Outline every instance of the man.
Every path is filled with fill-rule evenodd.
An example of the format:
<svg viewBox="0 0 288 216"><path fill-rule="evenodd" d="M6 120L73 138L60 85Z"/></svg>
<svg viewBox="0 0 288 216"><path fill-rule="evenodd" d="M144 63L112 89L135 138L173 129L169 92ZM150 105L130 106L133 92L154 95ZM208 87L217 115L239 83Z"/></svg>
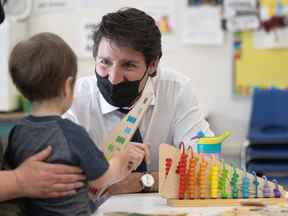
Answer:
<svg viewBox="0 0 288 216"><path fill-rule="evenodd" d="M95 76L86 77L79 80L76 84L74 101L72 107L64 116L78 123L86 129L95 143L100 146L111 131L123 117L123 109L132 108L143 92L152 92L154 96L153 100L145 114L140 125L140 131L142 138L141 142L150 144L152 162L151 167L145 167L133 173L123 181L109 188L111 193L126 193L154 191L158 191L158 148L160 143L169 143L177 146L182 140L187 144L191 137L201 130L208 135L212 133L199 110L197 101L191 92L192 83L187 77L169 70L158 70L158 64L162 55L161 46L161 34L152 17L135 8L127 8L113 13L109 13L103 17L94 34L93 38L94 42L93 55L96 61ZM146 168L150 168L151 174L149 179L156 184L148 184L143 177Z"/></svg>

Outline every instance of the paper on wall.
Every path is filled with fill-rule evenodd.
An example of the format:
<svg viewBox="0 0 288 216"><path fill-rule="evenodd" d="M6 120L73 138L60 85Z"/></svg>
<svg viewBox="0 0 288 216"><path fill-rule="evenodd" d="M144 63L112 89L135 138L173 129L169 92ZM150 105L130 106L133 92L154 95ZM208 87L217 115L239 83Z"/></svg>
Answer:
<svg viewBox="0 0 288 216"><path fill-rule="evenodd" d="M275 30L270 32L260 31L256 31L253 36L253 44L256 49L271 49L288 48L288 28L283 28L279 29L275 29Z"/></svg>
<svg viewBox="0 0 288 216"><path fill-rule="evenodd" d="M75 0L36 0L38 1L33 1L33 6L32 15L37 15L53 13L64 13L62 12L67 11L71 12L73 10L75 10Z"/></svg>
<svg viewBox="0 0 288 216"><path fill-rule="evenodd" d="M229 31L240 31L252 29L256 29L259 27L260 23L257 12L258 12L257 7L257 1L255 0L224 0L223 9L224 7L224 12L223 17L225 18L226 22L226 26Z"/></svg>
<svg viewBox="0 0 288 216"><path fill-rule="evenodd" d="M113 11L113 9L97 8L92 9L95 11L95 15L96 16L87 18L83 17L80 21L79 24L79 28L77 36L78 37L80 38L76 39L78 45L77 54L79 58L92 58L93 38L93 32L95 29L97 25L101 20L104 15L112 11Z"/></svg>
<svg viewBox="0 0 288 216"><path fill-rule="evenodd" d="M176 38L175 19L176 19L175 2L172 0L159 0L157 1L145 1L145 2L142 9L148 14L153 17L162 35L162 47L164 51L170 50L176 48L177 46Z"/></svg>
<svg viewBox="0 0 288 216"><path fill-rule="evenodd" d="M184 16L184 24L182 34L182 39L183 43L188 44L211 45L221 45L223 42L223 32L221 28L221 21L220 8L215 6L200 6L198 7L189 7L186 12Z"/></svg>

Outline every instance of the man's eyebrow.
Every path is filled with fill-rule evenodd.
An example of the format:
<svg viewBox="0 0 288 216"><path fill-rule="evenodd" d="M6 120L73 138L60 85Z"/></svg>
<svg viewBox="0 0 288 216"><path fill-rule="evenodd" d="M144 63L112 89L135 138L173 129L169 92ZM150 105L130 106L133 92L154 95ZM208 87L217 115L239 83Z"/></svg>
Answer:
<svg viewBox="0 0 288 216"><path fill-rule="evenodd" d="M126 63L137 64L137 65L141 63L139 60L129 59L121 59L120 62L121 64L125 63L124 64ZM98 54L97 58L106 60L111 61L113 61L110 57L100 56Z"/></svg>
<svg viewBox="0 0 288 216"><path fill-rule="evenodd" d="M110 60L110 58L108 57L101 56L97 56L98 58Z"/></svg>
<svg viewBox="0 0 288 216"><path fill-rule="evenodd" d="M140 61L129 59L124 59L120 61L124 63L128 63L139 64L140 62Z"/></svg>

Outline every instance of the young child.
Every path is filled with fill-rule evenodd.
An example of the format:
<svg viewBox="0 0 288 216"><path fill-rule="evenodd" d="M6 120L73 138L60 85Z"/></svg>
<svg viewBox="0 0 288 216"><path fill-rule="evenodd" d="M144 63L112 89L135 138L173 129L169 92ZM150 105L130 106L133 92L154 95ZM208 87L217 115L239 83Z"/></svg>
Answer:
<svg viewBox="0 0 288 216"><path fill-rule="evenodd" d="M54 163L60 163L78 166L82 169L87 178L89 185L98 188L103 188L121 180L140 164L144 156L144 150L136 145L115 153L111 160L107 162L103 154L95 145L84 128L66 119L62 119L61 115L68 110L72 103L73 99L73 89L77 73L77 60L73 51L61 38L54 34L48 33L41 33L17 44L12 51L10 58L9 65L10 74L15 84L22 94L32 102L32 114L26 117L22 120L13 128L9 138L9 144L6 151L6 159L11 167L15 168L21 164L25 159L51 145L53 149L53 153L47 162ZM90 215L91 211L89 207L88 186L79 190L77 194L62 198L40 199L25 199L26 210L27 215L43 216L48 215ZM141 158L135 159L135 151L140 152ZM131 161L135 162L131 167Z"/></svg>

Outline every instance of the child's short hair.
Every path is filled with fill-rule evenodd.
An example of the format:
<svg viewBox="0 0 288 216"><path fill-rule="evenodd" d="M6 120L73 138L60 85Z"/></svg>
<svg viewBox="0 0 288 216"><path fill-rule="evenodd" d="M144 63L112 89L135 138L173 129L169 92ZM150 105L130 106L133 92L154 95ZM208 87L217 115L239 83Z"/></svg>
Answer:
<svg viewBox="0 0 288 216"><path fill-rule="evenodd" d="M13 81L19 90L25 97L31 101L41 101L60 96L62 93L65 81L69 76L73 76L73 86L76 79L77 71L77 58L75 54L68 44L63 39L56 35L51 33L39 33L30 38L30 39L19 42L13 49L10 56L9 65L9 70Z"/></svg>

